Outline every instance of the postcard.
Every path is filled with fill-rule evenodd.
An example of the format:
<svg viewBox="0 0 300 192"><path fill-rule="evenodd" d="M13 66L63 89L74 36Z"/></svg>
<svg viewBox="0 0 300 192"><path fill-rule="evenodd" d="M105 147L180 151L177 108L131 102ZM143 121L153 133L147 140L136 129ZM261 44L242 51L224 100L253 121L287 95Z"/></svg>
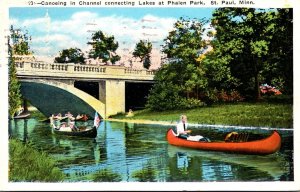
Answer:
<svg viewBox="0 0 300 192"><path fill-rule="evenodd" d="M114 190L193 191L197 190L212 191L231 191L236 190L267 191L278 190L282 191L299 190L299 151L298 108L299 92L298 88L299 32L300 3L295 0L177 0L173 1L165 0L6 0L1 2L1 59L0 65L1 99L1 160L0 187L5 191L59 190L90 191Z"/></svg>

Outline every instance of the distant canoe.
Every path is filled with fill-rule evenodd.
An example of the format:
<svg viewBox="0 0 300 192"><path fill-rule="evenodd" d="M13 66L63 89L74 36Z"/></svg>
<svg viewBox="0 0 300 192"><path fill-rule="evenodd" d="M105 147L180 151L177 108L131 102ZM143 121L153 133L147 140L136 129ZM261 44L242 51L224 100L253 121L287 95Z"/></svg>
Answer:
<svg viewBox="0 0 300 192"><path fill-rule="evenodd" d="M237 153L252 154L262 155L266 155L274 153L280 149L281 145L281 138L278 132L274 131L269 137L259 140L242 142L207 142L195 141L191 141L177 137L172 129L169 129L166 136L169 143L169 144L177 146L192 148L200 150L204 150L217 151Z"/></svg>
<svg viewBox="0 0 300 192"><path fill-rule="evenodd" d="M30 115L30 113L20 113L22 114L12 117L15 119L24 119L29 117Z"/></svg>

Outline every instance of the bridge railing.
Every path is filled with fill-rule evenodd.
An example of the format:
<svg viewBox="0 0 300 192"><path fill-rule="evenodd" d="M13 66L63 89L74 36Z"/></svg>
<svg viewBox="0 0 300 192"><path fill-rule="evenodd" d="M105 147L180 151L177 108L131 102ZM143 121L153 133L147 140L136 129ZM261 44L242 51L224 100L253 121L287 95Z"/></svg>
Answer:
<svg viewBox="0 0 300 192"><path fill-rule="evenodd" d="M111 66L95 65L91 65L85 64L87 65L68 63L64 64L56 63L32 62L15 62L17 70L17 75L38 76L53 76L57 77L61 76L66 77L72 77L101 78L109 78L126 79L130 79L153 80L154 75L155 71L128 68L121 66Z"/></svg>

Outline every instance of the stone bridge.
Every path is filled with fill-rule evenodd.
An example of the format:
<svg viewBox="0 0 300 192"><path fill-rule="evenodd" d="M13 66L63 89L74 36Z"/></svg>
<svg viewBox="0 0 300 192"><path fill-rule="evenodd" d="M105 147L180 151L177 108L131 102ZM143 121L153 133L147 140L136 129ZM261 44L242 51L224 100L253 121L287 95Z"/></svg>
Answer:
<svg viewBox="0 0 300 192"><path fill-rule="evenodd" d="M25 99L29 100L31 104L38 108L44 115L49 116L53 113L65 113L69 111L75 115L81 113L85 113L93 116L96 110L104 119L112 115L125 112L125 83L149 83L153 84L154 71L135 69L118 66L94 65L85 65L69 63L62 64L54 63L16 61L17 75L21 83L21 92ZM77 81L96 84L99 90L90 90L94 92L98 92L98 98L93 97L92 95L75 87L75 82L79 82Z"/></svg>

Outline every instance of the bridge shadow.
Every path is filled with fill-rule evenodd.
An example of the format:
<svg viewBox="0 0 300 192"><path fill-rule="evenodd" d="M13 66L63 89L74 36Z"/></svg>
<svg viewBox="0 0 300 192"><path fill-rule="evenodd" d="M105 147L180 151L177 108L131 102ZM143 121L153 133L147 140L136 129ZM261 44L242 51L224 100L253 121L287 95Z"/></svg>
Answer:
<svg viewBox="0 0 300 192"><path fill-rule="evenodd" d="M101 115L105 112L98 108L105 105L98 100L84 92L69 85L60 82L52 83L47 84L47 82L40 82L36 81L21 81L21 92L24 98L26 99L42 113L48 117L52 114L60 113L64 114L70 112L75 115L80 114L86 114L93 118L96 110Z"/></svg>

